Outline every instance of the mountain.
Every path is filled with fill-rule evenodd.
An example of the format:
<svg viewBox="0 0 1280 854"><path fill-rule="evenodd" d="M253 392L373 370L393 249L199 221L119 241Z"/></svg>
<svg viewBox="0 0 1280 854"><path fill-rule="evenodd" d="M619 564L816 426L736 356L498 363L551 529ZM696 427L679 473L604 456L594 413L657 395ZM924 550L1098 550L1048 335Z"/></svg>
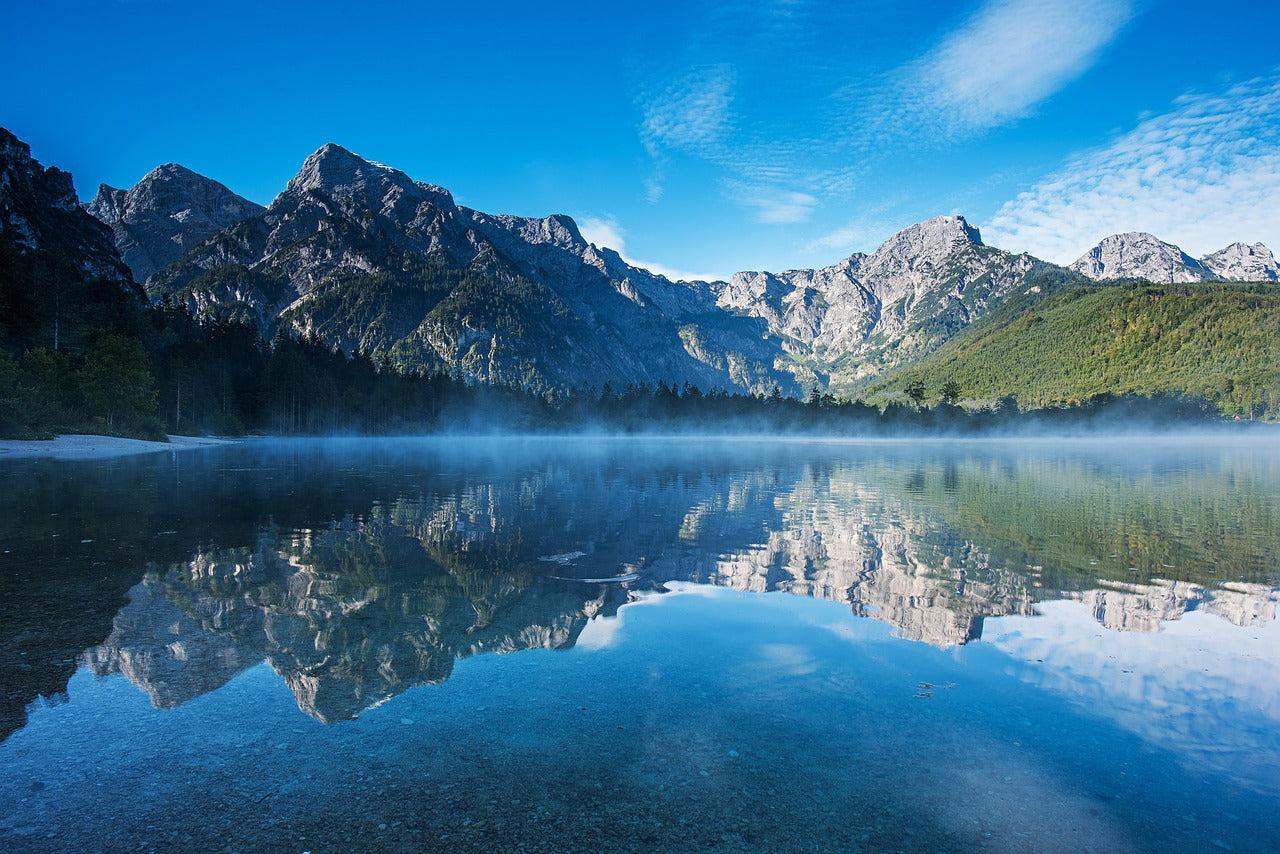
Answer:
<svg viewBox="0 0 1280 854"><path fill-rule="evenodd" d="M1017 255L983 245L979 231L959 216L935 217L896 233L870 255L858 253L833 266L817 270L799 270L775 274L756 272L738 273L718 289L718 305L729 310L761 318L783 342L783 348L793 359L810 362L837 388L854 389L887 370L908 363L928 353L1009 294L1071 276L1026 254Z"/></svg>
<svg viewBox="0 0 1280 854"><path fill-rule="evenodd" d="M1135 279L1167 284L1217 280L1230 281L1275 281L1280 278L1280 269L1268 248L1259 242L1251 246L1239 242L1198 259L1192 258L1181 249L1144 232L1131 232L1107 237L1069 267L1093 280Z"/></svg>
<svg viewBox="0 0 1280 854"><path fill-rule="evenodd" d="M1231 281L1267 281L1274 282L1280 280L1280 268L1270 250L1260 242L1252 245L1236 242L1227 247L1202 258L1202 262L1213 271L1218 278Z"/></svg>
<svg viewBox="0 0 1280 854"><path fill-rule="evenodd" d="M125 285L132 281L128 268L122 263L115 248L110 230L82 210L70 174L54 167L45 168L31 157L29 146L4 129L0 127L0 237L21 252L39 251L67 260L84 275L110 280Z"/></svg>
<svg viewBox="0 0 1280 854"><path fill-rule="evenodd" d="M791 395L813 387L852 389L885 371L931 351L998 300L1043 278L1064 277L1060 268L983 245L978 231L959 217L938 217L899 232L871 255L858 254L822 270L739 273L728 282L675 282L627 263L614 250L591 245L567 215L533 218L489 214L456 205L449 192L330 144L315 152L266 211L223 229L148 282L153 298L169 293L198 313L251 318L269 335L280 329L311 335L346 351L361 350L408 370L457 370L477 380L517 382L534 388L669 383L765 392L776 385Z"/></svg>
<svg viewBox="0 0 1280 854"><path fill-rule="evenodd" d="M164 164L151 171L129 190L119 190L102 183L94 199L84 207L93 216L113 229L115 245L137 281L144 283L158 271L177 261L196 244L242 219L262 214L262 206L242 198L221 184L176 164Z"/></svg>
<svg viewBox="0 0 1280 854"><path fill-rule="evenodd" d="M535 389L625 383L691 382L707 387L740 385L764 390L791 377L774 369L757 323L723 315L703 287L676 284L625 265L615 253L588 245L569 218L492 217L457 206L449 192L330 144L311 155L280 195L261 214L236 223L199 244L184 259L151 278L148 288L155 298L168 293L197 312L253 319L267 335L282 330L315 336L346 351L363 351L405 370L455 370L480 381L511 382Z"/></svg>
<svg viewBox="0 0 1280 854"><path fill-rule="evenodd" d="M1280 408L1280 289L1261 283L1191 283L1176 285L1132 283L1082 288L1012 300L944 344L934 354L867 389L870 400L889 400L913 383L922 384L929 398L937 398L945 383L955 383L962 398L979 401L1014 395L1025 408L1080 402L1101 394L1176 394L1208 399L1226 414L1275 418Z"/></svg>
<svg viewBox="0 0 1280 854"><path fill-rule="evenodd" d="M301 334L348 353L358 351L406 372L450 372L480 382L510 383L540 392L581 387L672 384L766 392L775 387L792 396L817 389L855 395L882 378L924 359L987 312L1016 296L1054 293L1095 280L1139 278L1169 282L1274 276L1280 272L1266 247L1237 244L1198 261L1147 233L1111 236L1068 269L985 245L977 229L958 216L936 217L901 230L870 254L858 253L822 269L738 272L726 282L674 282L628 263L615 251L589 243L569 216L527 217L490 214L457 205L449 191L330 144L314 152L270 206L260 210L218 184L174 165L159 167L128 192L102 188L89 208L116 228L117 244L156 300L166 295L201 315L252 321L264 335Z"/></svg>
<svg viewBox="0 0 1280 854"><path fill-rule="evenodd" d="M0 127L0 369L7 354L19 355L34 348L57 354L80 356L105 333L117 331L140 318L146 300L116 251L110 230L81 209L70 174L33 160L28 145ZM50 395L38 392L40 382L14 382L12 373L0 385L0 430L15 435L29 434L31 420Z"/></svg>

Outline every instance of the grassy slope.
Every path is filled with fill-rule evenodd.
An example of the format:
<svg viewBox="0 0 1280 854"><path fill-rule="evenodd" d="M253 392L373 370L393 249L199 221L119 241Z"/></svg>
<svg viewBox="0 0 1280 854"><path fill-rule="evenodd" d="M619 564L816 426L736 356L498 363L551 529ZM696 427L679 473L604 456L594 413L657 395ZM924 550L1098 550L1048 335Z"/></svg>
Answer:
<svg viewBox="0 0 1280 854"><path fill-rule="evenodd" d="M1014 394L1025 407L1077 402L1101 393L1183 393L1212 400L1224 413L1280 419L1280 287L1264 284L1215 283L1187 285L1135 284L1086 286L1033 301L1020 300L988 315L918 364L893 374L866 391L868 400L895 398L912 381L923 381L929 398L937 398L944 383L956 381L964 399L985 400Z"/></svg>

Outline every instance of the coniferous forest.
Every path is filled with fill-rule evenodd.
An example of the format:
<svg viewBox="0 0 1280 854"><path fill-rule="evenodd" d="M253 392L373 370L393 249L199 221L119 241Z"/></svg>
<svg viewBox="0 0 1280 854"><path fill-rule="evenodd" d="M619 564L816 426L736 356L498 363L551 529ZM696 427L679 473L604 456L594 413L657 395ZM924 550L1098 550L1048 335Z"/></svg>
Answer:
<svg viewBox="0 0 1280 854"><path fill-rule="evenodd" d="M267 342L248 321L195 318L187 308L166 299L153 306L111 281L88 277L49 252L21 252L5 243L0 310L0 435L30 439L70 431L162 439L166 433L236 435L259 433L281 435L504 431L745 432L870 436L943 434L978 435L995 431L1086 430L1203 424L1219 420L1211 402L1182 394L1093 395L1070 404L1025 411L1008 395L981 406L960 407L957 388L926 389L917 379L902 398L879 406L813 391L805 401L785 396L737 393L665 385L542 390L476 384L445 372L407 373L362 354L345 354L314 339L281 334Z"/></svg>
<svg viewBox="0 0 1280 854"><path fill-rule="evenodd" d="M784 373L790 393L738 364L737 391L658 379L665 369L646 372L647 382L571 386L583 376L609 377L600 360L611 345L587 346L572 337L577 318L551 289L516 276L496 277L403 258L380 274L335 281L307 304L326 309L295 318L292 307L271 318L233 299L202 301L195 294L256 290L271 306L282 302L260 273L234 264L201 268L195 251L170 269L190 272L199 287L146 292L131 277L108 228L81 208L68 173L32 161L27 146L0 129L6 179L0 245L0 437L36 438L77 431L163 440L166 434L285 435L618 431L788 433L845 437L1167 428L1224 420L1276 420L1280 414L1280 295L1273 284L1215 283L1162 287L1142 282L1082 285L1079 276L1042 264L1035 285L1010 295L970 325L945 330L936 319L921 326L917 335L940 336L941 347L851 387L815 371ZM417 305L415 316L444 301L429 338L447 343L473 324L494 330L490 352L444 352L424 340L408 348L386 329L388 305ZM212 252L254 222L246 220L200 245ZM579 372L545 373L543 364L575 362ZM494 354L518 343L522 356L505 363ZM681 330L684 347L701 346L695 333ZM347 153L346 167L369 165Z"/></svg>

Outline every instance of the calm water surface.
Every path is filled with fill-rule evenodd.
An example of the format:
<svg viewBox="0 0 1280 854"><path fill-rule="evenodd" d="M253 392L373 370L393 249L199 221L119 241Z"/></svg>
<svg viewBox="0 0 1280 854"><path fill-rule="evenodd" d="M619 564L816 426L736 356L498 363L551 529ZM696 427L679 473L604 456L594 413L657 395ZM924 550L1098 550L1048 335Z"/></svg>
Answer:
<svg viewBox="0 0 1280 854"><path fill-rule="evenodd" d="M25 850L921 850L1280 851L1280 442L932 444L547 439L271 442L97 462L6 461L0 474L0 849Z"/></svg>

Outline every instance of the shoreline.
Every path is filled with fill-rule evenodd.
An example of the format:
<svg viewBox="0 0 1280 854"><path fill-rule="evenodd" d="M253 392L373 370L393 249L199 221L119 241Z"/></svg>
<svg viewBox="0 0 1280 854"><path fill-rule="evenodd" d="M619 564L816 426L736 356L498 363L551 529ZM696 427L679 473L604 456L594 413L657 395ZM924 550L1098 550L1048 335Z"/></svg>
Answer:
<svg viewBox="0 0 1280 854"><path fill-rule="evenodd" d="M162 442L86 434L65 434L50 440L20 440L0 439L0 460L40 458L62 460L87 460L170 451L187 450L234 443L234 440L203 437L169 436L169 442Z"/></svg>

